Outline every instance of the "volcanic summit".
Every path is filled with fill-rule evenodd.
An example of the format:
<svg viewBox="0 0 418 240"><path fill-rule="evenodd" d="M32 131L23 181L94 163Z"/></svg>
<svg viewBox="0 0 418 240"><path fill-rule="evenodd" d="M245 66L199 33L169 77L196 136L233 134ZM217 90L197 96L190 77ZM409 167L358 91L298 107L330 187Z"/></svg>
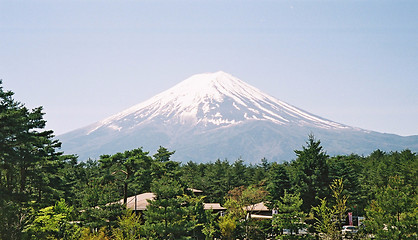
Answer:
<svg viewBox="0 0 418 240"><path fill-rule="evenodd" d="M331 154L368 154L377 149L393 151L407 149L418 150L418 136L403 137L391 134L384 134L352 127L319 117L275 98L227 73L220 71L219 72L198 74L190 77L171 88L141 103L105 119L80 129L58 136L63 143L63 150L68 154L73 153L79 155L79 160L83 161L89 158L96 158L102 154L111 154L140 147L152 152L162 146L176 152L173 156L173 160L182 161L206 162L221 159L228 159L232 161L241 158L247 162L257 162L264 158L276 161L287 161L294 158L294 150L301 148L311 132L321 140L325 149Z"/></svg>

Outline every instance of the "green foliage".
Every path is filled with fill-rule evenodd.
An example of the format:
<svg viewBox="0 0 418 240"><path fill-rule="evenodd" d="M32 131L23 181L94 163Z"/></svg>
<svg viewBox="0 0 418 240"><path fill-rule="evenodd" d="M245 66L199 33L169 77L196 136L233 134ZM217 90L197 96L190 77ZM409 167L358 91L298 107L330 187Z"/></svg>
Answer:
<svg viewBox="0 0 418 240"><path fill-rule="evenodd" d="M224 205L227 210L227 215L234 217L236 219L240 219L245 218L246 214L245 208L242 202L236 199L232 198L227 198Z"/></svg>
<svg viewBox="0 0 418 240"><path fill-rule="evenodd" d="M267 184L266 188L269 193L269 195L268 199L270 202L274 204L275 202L280 200L285 194L285 192L289 190L291 185L290 186L290 181L289 174L284 165L284 164L273 163L270 168L268 172L268 177L266 183Z"/></svg>
<svg viewBox="0 0 418 240"><path fill-rule="evenodd" d="M343 192L350 200L347 204L347 208L355 213L360 215L364 214L363 209L368 203L366 189L363 188L361 182L363 167L366 162L366 158L355 155L351 155L347 156L337 156L330 158L328 162L330 170L330 176L331 180L339 179L343 179L344 188Z"/></svg>
<svg viewBox="0 0 418 240"><path fill-rule="evenodd" d="M274 227L280 234L280 239L302 239L303 236L299 236L295 235L300 231L298 230L305 228L307 224L304 224L303 219L305 215L300 209L303 201L298 194L290 194L285 191L283 197L281 197L281 200L277 201L274 207L278 213L273 215L272 223ZM287 235L283 235L284 228L290 230L290 235L292 236Z"/></svg>
<svg viewBox="0 0 418 240"><path fill-rule="evenodd" d="M202 189L207 189L207 197L208 201L212 202L216 202L223 203L225 195L234 187L239 187L237 186L233 186L229 183L231 183L231 166L227 160L221 161L218 159L215 163L211 163L207 164L207 168L205 170L204 174L205 174L204 178L205 184Z"/></svg>
<svg viewBox="0 0 418 240"><path fill-rule="evenodd" d="M253 205L261 202L265 200L268 193L269 192L265 191L263 187L259 186L252 185L247 187L243 186L237 187L230 191L228 193L226 197L227 201L229 200L231 202L236 202L237 207L243 209L241 208L247 209L245 208L250 207Z"/></svg>
<svg viewBox="0 0 418 240"><path fill-rule="evenodd" d="M316 216L315 219L316 221L314 225L316 231L325 235L325 239L333 240L335 239L339 239L340 235L339 234L339 230L333 220L333 216L335 215L335 211L334 209L327 206L327 201L325 198L320 200L320 205L313 207L312 208L312 209Z"/></svg>
<svg viewBox="0 0 418 240"><path fill-rule="evenodd" d="M243 186L232 189L234 190L229 191L226 197L225 206L227 209L226 215L230 217L225 219L225 224L230 223L234 220L245 219L234 227L238 228L242 227L245 228L245 234L242 234L247 238L251 238L250 236L255 234L259 229L258 225L252 224L251 212L254 210L255 204L263 202L266 198L268 192L264 190L264 188L260 186L250 185L252 186L245 187Z"/></svg>
<svg viewBox="0 0 418 240"><path fill-rule="evenodd" d="M110 204L106 205L100 205L96 207L83 209L81 213L78 218L82 223L84 227L87 227L92 229L96 229L107 228L109 229L117 224L117 219L123 214L124 206L117 204Z"/></svg>
<svg viewBox="0 0 418 240"><path fill-rule="evenodd" d="M102 168L107 170L107 177L112 180L121 182L123 186L123 196L124 202L125 204L128 196L128 185L138 179L135 177L141 176L140 171L146 166L150 167L151 159L148 155L148 152L144 152L141 147L136 149L128 151L126 151L123 153L117 153L111 156L109 155L104 155L100 156L99 162ZM148 187L146 186L142 186L143 188Z"/></svg>
<svg viewBox="0 0 418 240"><path fill-rule="evenodd" d="M55 151L60 147L61 143L54 139L53 131L43 131L46 122L43 118L42 107L35 108L30 110L21 103L14 100L13 97L14 93L10 91L4 91L1 85L2 81L0 79L0 213L0 230L0 234L3 239L21 239L22 235L21 232L32 216L29 209L34 208L35 210L50 205L63 196L61 176L58 171L62 164L61 158L59 157L62 153Z"/></svg>
<svg viewBox="0 0 418 240"><path fill-rule="evenodd" d="M334 240L341 239L341 233L340 231L342 224L343 217L348 207L346 206L348 198L347 196L343 194L344 188L343 179L334 179L330 186L334 200L334 204L329 208L326 198L322 199L320 205L313 207L312 209L315 214L315 222L314 226L317 231L324 234L326 239Z"/></svg>
<svg viewBox="0 0 418 240"><path fill-rule="evenodd" d="M308 141L306 142L307 146L303 146L303 150L295 150L297 157L295 161L291 163L292 169L292 190L300 195L303 200L302 210L309 213L311 206L318 205L320 200L328 195L329 176L328 174L329 168L327 164L328 155L322 150L322 146L320 146L320 141L315 139L313 135L309 135Z"/></svg>
<svg viewBox="0 0 418 240"><path fill-rule="evenodd" d="M152 175L154 179L159 179L164 176L168 177L177 178L179 177L179 163L170 160L171 154L172 156L175 152L171 152L169 151L165 148L160 146L160 147L157 151L157 153L153 155L154 160L152 166Z"/></svg>
<svg viewBox="0 0 418 240"><path fill-rule="evenodd" d="M347 210L347 202L348 198L347 196L343 194L344 188L343 179L336 179L331 183L330 188L332 192L332 195L334 199L333 211L334 213L338 218L337 220L340 228L342 227L343 217L344 217Z"/></svg>
<svg viewBox="0 0 418 240"><path fill-rule="evenodd" d="M226 215L222 217L220 217L219 222L219 227L222 235L224 239L229 240L234 239L234 232L237 226L237 221L239 220L232 215Z"/></svg>
<svg viewBox="0 0 418 240"><path fill-rule="evenodd" d="M403 180L400 177L396 176L390 178L387 186L377 193L376 200L373 200L370 206L366 210L367 216L366 227L373 232L378 239L417 239L417 233L418 205L418 198L415 190L409 184L405 185Z"/></svg>
<svg viewBox="0 0 418 240"><path fill-rule="evenodd" d="M90 228L84 228L81 235L80 240L110 240L110 238L108 235L108 233L105 227L103 227L97 232L92 231Z"/></svg>
<svg viewBox="0 0 418 240"><path fill-rule="evenodd" d="M77 220L81 222L83 226L92 229L99 229L106 227L109 229L116 224L117 218L122 215L124 207L119 204L111 204L121 199L120 188L119 182L113 181L112 177L107 179L106 170L102 169L96 161L88 160L89 161L77 164L72 167L73 171L69 171L69 173L77 174L77 179L70 178L73 189L72 193L74 197L72 200L78 208L79 213L77 216Z"/></svg>
<svg viewBox="0 0 418 240"><path fill-rule="evenodd" d="M263 201L266 197L267 193L262 187L256 186L252 186L246 187L243 186L232 189L234 190L229 191L226 197L225 206L227 209L227 214L233 216L238 219L246 217L248 211L253 210L254 205Z"/></svg>
<svg viewBox="0 0 418 240"><path fill-rule="evenodd" d="M186 182L187 183L189 187L196 189L204 189L205 184L207 183L205 177L205 171L208 166L207 165L209 164L198 164L194 162L190 161L180 167L180 172L181 170L180 176L182 182Z"/></svg>
<svg viewBox="0 0 418 240"><path fill-rule="evenodd" d="M194 206L188 202L188 198L184 196L183 188L178 181L167 177L163 177L161 179L155 180L152 184L151 190L156 194L156 198L148 203L147 209L144 213L145 220L144 227L144 235L150 239L185 239L189 238L197 224L197 221L193 211Z"/></svg>
<svg viewBox="0 0 418 240"><path fill-rule="evenodd" d="M9 200L5 200L0 198L0 239L4 240L13 239L23 239L22 232L25 224L31 216L30 215L30 211L26 208L21 208L18 204L14 202Z"/></svg>
<svg viewBox="0 0 418 240"><path fill-rule="evenodd" d="M62 221L66 218L66 214L61 214L54 212L54 207L50 206L39 210L39 211L36 215L35 219L32 224L28 226L27 230L33 239L55 239L54 235L56 235L59 231L59 227Z"/></svg>
<svg viewBox="0 0 418 240"><path fill-rule="evenodd" d="M401 152L396 152L386 153L376 149L363 163L362 168L361 180L365 189L369 201L375 198L375 194L383 188L387 186L390 177L399 176L406 184L410 184L412 186L417 186L418 178L417 170L418 168L418 155L409 150L405 150Z"/></svg>
<svg viewBox="0 0 418 240"><path fill-rule="evenodd" d="M213 213L212 210L206 210L205 213L205 220L203 224L202 232L205 236L205 240L209 240L214 239L215 236L218 232L218 225L216 221L218 214Z"/></svg>
<svg viewBox="0 0 418 240"><path fill-rule="evenodd" d="M138 216L132 211L128 209L125 212L123 216L118 218L117 227L113 228L112 233L114 239L117 240L129 240L140 239L141 221L140 217Z"/></svg>
<svg viewBox="0 0 418 240"><path fill-rule="evenodd" d="M188 191L184 191L187 193L183 195L185 201L183 206L187 207L188 211L188 217L194 224L192 234L192 239L201 239L206 238L209 236L214 236L219 231L216 227L216 222L215 220L218 214L213 214L211 210L205 210L204 206L204 202L205 196L196 196Z"/></svg>
<svg viewBox="0 0 418 240"><path fill-rule="evenodd" d="M78 226L70 222L72 213L73 213L73 208L67 205L63 199L55 204L55 206L51 206L41 209L35 213L34 220L24 230L27 234L30 239L76 239L78 234L80 230Z"/></svg>
<svg viewBox="0 0 418 240"><path fill-rule="evenodd" d="M46 194L51 202L43 201L44 206L59 198L59 192L56 191L60 182L58 177L54 174L60 163L57 157L61 154L54 151L62 144L53 138L53 131L41 131L45 126L44 114L41 107L30 110L23 105L12 98L14 93L10 91L3 91L0 80L0 187L0 192L6 196L4 198L22 203L27 203L33 200L39 201Z"/></svg>

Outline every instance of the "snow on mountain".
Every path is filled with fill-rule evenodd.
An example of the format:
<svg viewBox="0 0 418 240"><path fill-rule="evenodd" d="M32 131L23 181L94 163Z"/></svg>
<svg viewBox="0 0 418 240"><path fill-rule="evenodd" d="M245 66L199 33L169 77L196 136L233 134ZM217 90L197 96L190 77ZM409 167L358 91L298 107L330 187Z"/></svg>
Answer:
<svg viewBox="0 0 418 240"><path fill-rule="evenodd" d="M352 153L367 154L376 149L386 150L418 149L418 136L405 137L368 131L348 126L319 117L281 101L271 96L227 73L221 71L213 73L207 73L194 75L171 88L141 103L89 126L59 136L64 152L78 154L83 161L89 157L96 158L102 154L109 154L140 147L154 152L160 145L176 151L174 160L186 162L190 160L200 162L226 158L234 160L241 157L250 162L258 161L265 157L271 160L291 160L294 156L293 150L300 149L309 134L314 133L323 143L330 154L348 154Z"/></svg>
<svg viewBox="0 0 418 240"><path fill-rule="evenodd" d="M227 73L221 71L214 73L207 73L194 75L171 88L155 96L148 100L110 117L100 122L88 132L90 133L102 127L106 127L120 131L124 128L125 123L129 118L133 123L127 127L133 128L148 121L159 119L163 120L164 124L187 124L192 126L201 125L207 127L210 125L220 126L224 127L241 123L245 121L253 120L270 121L277 124L284 125L288 124L307 125L311 125L324 128L349 128L347 126L321 118L306 112L274 98L264 93L252 86Z"/></svg>

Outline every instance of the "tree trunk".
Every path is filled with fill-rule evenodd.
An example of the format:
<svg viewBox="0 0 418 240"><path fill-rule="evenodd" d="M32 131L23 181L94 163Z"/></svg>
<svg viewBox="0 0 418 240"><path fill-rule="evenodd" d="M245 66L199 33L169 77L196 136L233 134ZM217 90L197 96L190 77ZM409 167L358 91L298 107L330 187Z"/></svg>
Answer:
<svg viewBox="0 0 418 240"><path fill-rule="evenodd" d="M127 204L127 199L128 195L127 197L128 193L128 184L126 181L124 184L124 198L123 203L126 204Z"/></svg>
<svg viewBox="0 0 418 240"><path fill-rule="evenodd" d="M24 192L26 185L25 187L26 183L26 171L25 167L21 167L20 170L20 187L19 192L22 193L23 193L23 190Z"/></svg>

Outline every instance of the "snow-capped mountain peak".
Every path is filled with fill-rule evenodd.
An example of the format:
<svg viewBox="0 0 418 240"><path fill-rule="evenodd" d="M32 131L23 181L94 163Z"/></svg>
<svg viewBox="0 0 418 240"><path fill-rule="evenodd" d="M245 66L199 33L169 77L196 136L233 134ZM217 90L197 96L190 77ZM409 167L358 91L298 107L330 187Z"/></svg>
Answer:
<svg viewBox="0 0 418 240"><path fill-rule="evenodd" d="M306 112L274 98L264 93L258 89L223 71L219 71L214 73L209 73L197 74L190 77L171 88L145 101L126 110L101 121L94 125L89 132L90 133L102 127L106 127L115 130L119 131L124 128L134 128L146 122L153 121L157 121L163 124L179 124L193 126L197 125L210 128L223 127L242 123L246 121L269 121L277 124L302 125L313 125L324 128L347 128L347 126L321 118Z"/></svg>
<svg viewBox="0 0 418 240"><path fill-rule="evenodd" d="M161 146L176 151L175 160L204 162L227 158L233 160L241 157L252 163L264 157L276 161L291 160L294 156L294 150L299 148L306 138L311 133L323 140L324 146L332 154L348 154L352 153L367 154L376 149L391 150L418 149L418 137L403 137L377 133L343 125L309 113L279 100L227 73L219 71L214 73L207 73L194 75L165 91L141 103L101 121L60 136L63 143L63 149L66 153L79 155L82 162L90 157L95 158L102 154L110 154L140 147L152 151Z"/></svg>

